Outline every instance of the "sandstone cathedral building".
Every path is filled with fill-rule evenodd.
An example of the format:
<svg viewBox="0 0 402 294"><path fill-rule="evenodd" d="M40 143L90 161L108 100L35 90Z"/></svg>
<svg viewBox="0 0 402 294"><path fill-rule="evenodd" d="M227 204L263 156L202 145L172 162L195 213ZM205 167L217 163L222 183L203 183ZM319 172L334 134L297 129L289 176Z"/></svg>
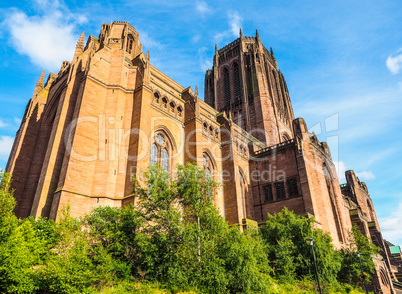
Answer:
<svg viewBox="0 0 402 294"><path fill-rule="evenodd" d="M318 226L331 235L335 248L341 249L349 246L351 226L356 225L382 249L381 255L374 257L376 267L373 288L384 293L394 293L391 278L394 273L389 260L389 250L383 240L371 198L365 183L361 182L353 171L346 171L347 183L340 185L328 145L309 132L303 118L295 118L285 78L279 69L272 49L268 50L262 43L257 32L255 37L241 36L221 49L215 48L213 67L205 73L204 102L199 98L197 89L185 88L151 65L149 53L144 54L138 31L126 22L114 22L110 24L103 24L98 38L91 35L85 42L84 32L78 41L72 61L64 61L58 74L50 73L46 80L43 72L28 103L5 170L12 174L12 185L17 203L15 214L20 217L45 217L57 219L61 208L69 203L73 217L86 214L98 205L121 206L137 203L132 193L132 174L141 181L141 172L156 163L173 176L177 164L196 163L223 186L214 193L213 201L223 217L231 224L247 225L250 221L261 222L267 219L267 213L275 213L286 207L298 214L315 217Z"/></svg>

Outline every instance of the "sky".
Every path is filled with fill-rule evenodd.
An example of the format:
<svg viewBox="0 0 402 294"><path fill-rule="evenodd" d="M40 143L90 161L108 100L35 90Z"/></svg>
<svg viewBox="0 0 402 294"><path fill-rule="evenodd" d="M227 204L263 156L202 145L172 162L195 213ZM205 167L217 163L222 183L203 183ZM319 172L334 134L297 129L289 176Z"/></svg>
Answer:
<svg viewBox="0 0 402 294"><path fill-rule="evenodd" d="M144 50L149 50L151 63L184 87L197 85L202 97L205 70L211 67L215 44L220 48L238 37L241 27L245 36L255 36L257 28L261 40L267 48L272 47L280 69L285 76L293 105L295 116L304 118L310 130L315 132L321 141L327 141L338 170L341 184L345 180L343 171L353 169L362 181L366 182L377 213L384 238L402 246L402 147L402 40L402 6L399 1L358 1L308 1L280 0L252 1L170 1L150 0L142 2L133 0L94 1L80 0L48 0L18 1L2 0L0 4L0 57L0 169L5 167L12 144L27 103L31 97L36 83L42 71L57 73L63 60L72 60L76 43L82 31L97 37L102 24L118 20L127 21L139 31Z"/></svg>

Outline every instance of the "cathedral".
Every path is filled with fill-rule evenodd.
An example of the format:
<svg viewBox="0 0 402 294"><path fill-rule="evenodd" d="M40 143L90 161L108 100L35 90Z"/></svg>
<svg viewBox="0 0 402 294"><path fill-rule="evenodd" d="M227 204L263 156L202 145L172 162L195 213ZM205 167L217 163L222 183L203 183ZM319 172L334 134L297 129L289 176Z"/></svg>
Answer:
<svg viewBox="0 0 402 294"><path fill-rule="evenodd" d="M375 256L376 274L371 288L382 293L394 293L392 281L395 271L389 260L390 251L384 242L367 186L351 171L346 172L347 183L340 185L328 145L309 132L303 118L295 118L285 78L279 69L272 49L267 49L262 43L257 32L255 37L243 36L241 29L238 39L219 49L216 45L212 68L205 73L204 101L199 98L197 88L183 87L151 64L149 52L143 53L139 32L127 22L116 21L109 24L103 24L98 38L90 35L85 43L84 33L80 36L71 62L65 60L57 74L50 73L46 80L43 72L28 103L5 170L12 174L14 193L17 204L15 214L23 218L30 216L57 219L63 206L69 204L72 216L80 216L89 212L96 206L105 205L118 207L137 202L132 193L132 175L136 176L143 184L142 173L151 164L158 164L173 176L177 164L196 163L223 186L214 193L213 202L228 224L238 224L245 228L250 224L265 221L268 213L276 213L286 207L298 214L315 217L317 225L332 236L334 248L342 249L349 245L352 226L356 225L382 249L381 255Z"/></svg>

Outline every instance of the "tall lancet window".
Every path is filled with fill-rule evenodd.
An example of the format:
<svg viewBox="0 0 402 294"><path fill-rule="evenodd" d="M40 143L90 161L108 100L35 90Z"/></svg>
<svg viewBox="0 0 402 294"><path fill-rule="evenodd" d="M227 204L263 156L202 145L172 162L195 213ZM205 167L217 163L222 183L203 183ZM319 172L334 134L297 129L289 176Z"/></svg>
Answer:
<svg viewBox="0 0 402 294"><path fill-rule="evenodd" d="M213 165L212 161L210 157L207 153L204 153L203 156L203 168L205 172L208 179L212 179L213 177L214 168ZM213 191L208 191L208 196L211 196L211 192Z"/></svg>
<svg viewBox="0 0 402 294"><path fill-rule="evenodd" d="M158 162L158 148L156 144L157 143L153 143L151 146L151 153L150 164L153 165L157 164Z"/></svg>
<svg viewBox="0 0 402 294"><path fill-rule="evenodd" d="M241 100L241 89L240 78L240 74L239 67L237 63L234 63L233 68L233 79L235 96L235 100L237 101Z"/></svg>
<svg viewBox="0 0 402 294"><path fill-rule="evenodd" d="M127 46L126 51L129 53L131 53L133 48L134 39L132 35L128 35L127 42Z"/></svg>
<svg viewBox="0 0 402 294"><path fill-rule="evenodd" d="M161 133L157 133L154 137L151 147L150 164L153 165L157 164L163 169L166 171L169 171L170 162L170 158L169 154L171 154L171 146L165 135Z"/></svg>
<svg viewBox="0 0 402 294"><path fill-rule="evenodd" d="M245 192L246 183L244 178L242 172L239 172L240 186L240 193L242 210L243 214L243 218L247 218L246 205L246 198L245 200L246 190Z"/></svg>
<svg viewBox="0 0 402 294"><path fill-rule="evenodd" d="M224 68L223 72L224 78L224 83L225 101L225 105L228 106L230 105L231 96L230 91L230 87L229 72L227 68Z"/></svg>
<svg viewBox="0 0 402 294"><path fill-rule="evenodd" d="M162 155L161 166L164 170L168 171L168 165L169 157L168 152L166 148L163 148L162 151Z"/></svg>

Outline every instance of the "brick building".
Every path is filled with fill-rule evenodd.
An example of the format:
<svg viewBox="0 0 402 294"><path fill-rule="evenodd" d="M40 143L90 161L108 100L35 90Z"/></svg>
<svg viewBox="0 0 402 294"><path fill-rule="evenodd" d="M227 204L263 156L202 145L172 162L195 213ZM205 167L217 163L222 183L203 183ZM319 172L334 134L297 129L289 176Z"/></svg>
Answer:
<svg viewBox="0 0 402 294"><path fill-rule="evenodd" d="M135 202L132 191L131 175L138 176L151 164L157 163L170 173L174 173L176 164L195 162L205 169L217 182L225 184L215 193L214 204L230 224L246 223L248 219L259 222L267 219L267 213L279 212L285 206L297 213L315 216L318 226L330 234L337 249L349 245L348 235L354 222L367 234L384 246L372 203L364 183L360 183L352 171L347 174L348 182L346 186L340 186L329 148L325 142L319 142L314 134L309 133L305 121L299 117L295 119L285 79L278 67L273 51L265 48L256 32L256 37L245 37L240 30L240 37L221 49L216 48L212 69L206 72L204 90L205 102L198 97L198 90L183 87L151 65L149 53L144 54L138 31L125 21L102 25L99 38L90 35L85 45L84 33L79 39L71 62L64 61L58 74L51 73L45 82L44 72L40 77L27 107L13 146L6 170L12 174L17 203L16 214L21 217L42 216L56 219L61 208L69 202L73 217L82 215L99 205L120 206ZM384 255L386 262L379 265L375 285L386 293L391 293L388 256ZM385 273L388 283L380 280L381 270Z"/></svg>

